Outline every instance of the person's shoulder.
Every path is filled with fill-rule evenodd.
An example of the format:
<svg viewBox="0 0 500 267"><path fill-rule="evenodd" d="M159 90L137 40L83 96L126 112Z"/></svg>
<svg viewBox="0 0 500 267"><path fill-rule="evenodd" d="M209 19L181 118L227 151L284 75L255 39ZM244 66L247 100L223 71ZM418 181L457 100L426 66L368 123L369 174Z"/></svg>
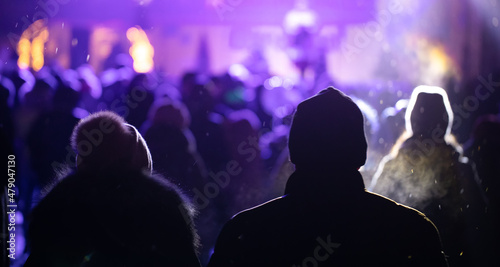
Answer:
<svg viewBox="0 0 500 267"><path fill-rule="evenodd" d="M216 247L216 251L231 250L249 241L246 237L256 238L256 236L261 236L269 231L269 223L280 218L283 213L283 207L287 206L288 200L286 196L282 196L259 205L242 211L233 216L230 220L226 222L222 230L219 235Z"/></svg>
<svg viewBox="0 0 500 267"><path fill-rule="evenodd" d="M128 198L122 200L124 201L133 203L138 201L145 203L149 203L155 207L167 204L170 206L183 204L189 202L187 198L180 188L169 180L159 174L150 174L144 171L136 170L122 170L106 173L108 174L99 174L92 179L96 182L100 182L97 180L103 180L100 187L110 193L107 194L114 195L118 200L125 196L133 196L133 198Z"/></svg>
<svg viewBox="0 0 500 267"><path fill-rule="evenodd" d="M181 204L187 200L179 187L172 183L167 179L157 174L149 174L144 171L124 168L125 169L104 170L100 172L96 171L77 171L58 178L47 189L43 201L54 199L67 198L82 198L93 203L89 196L100 196L101 199L116 200L122 201L123 203L139 201L156 202L160 203L166 201L173 204Z"/></svg>
<svg viewBox="0 0 500 267"><path fill-rule="evenodd" d="M70 192L78 190L79 191L84 190L84 185L85 179L82 179L82 175L76 172L72 169L64 165L64 168L57 170L57 172L53 178L49 180L49 182L41 188L39 198L34 202L50 201L51 199L66 198L74 198L78 196Z"/></svg>
<svg viewBox="0 0 500 267"><path fill-rule="evenodd" d="M427 240L439 240L439 233L437 228L435 225L425 214L418 210L413 208L396 202L388 198L371 192L367 192L367 200L372 203L370 208L373 212L373 218L378 218L378 223L389 225L392 232L403 236L409 240L413 240L416 242Z"/></svg>
<svg viewBox="0 0 500 267"><path fill-rule="evenodd" d="M412 266L446 266L446 260L442 251L439 231L432 221L423 213L415 209L396 202L383 196L373 193L367 192L366 197L374 204L370 208L374 210L375 215L370 223L385 230L378 231L383 234L383 239L390 240L391 244L397 244L396 246L405 253L410 253L413 262Z"/></svg>
<svg viewBox="0 0 500 267"><path fill-rule="evenodd" d="M365 195L368 203L372 204L379 214L384 215L389 215L392 217L397 217L399 221L406 221L410 223L419 223L421 224L432 223L426 216L425 214L418 210L414 208L404 205L382 195L375 193L367 191Z"/></svg>
<svg viewBox="0 0 500 267"><path fill-rule="evenodd" d="M242 211L233 216L233 219L264 216L272 215L272 214L284 209L286 205L287 206L289 198L285 195L270 200L258 205Z"/></svg>
<svg viewBox="0 0 500 267"><path fill-rule="evenodd" d="M268 201L261 204L239 212L232 217L226 224L226 228L232 230L241 229L245 228L246 229L252 228L280 217L280 213L281 214L287 211L287 207L289 207L289 198L285 195Z"/></svg>

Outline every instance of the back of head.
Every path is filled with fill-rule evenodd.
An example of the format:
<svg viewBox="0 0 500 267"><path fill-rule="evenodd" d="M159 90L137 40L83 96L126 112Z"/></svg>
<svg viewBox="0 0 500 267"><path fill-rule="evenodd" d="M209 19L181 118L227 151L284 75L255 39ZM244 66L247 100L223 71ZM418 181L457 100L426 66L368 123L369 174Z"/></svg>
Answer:
<svg viewBox="0 0 500 267"><path fill-rule="evenodd" d="M488 114L480 117L476 120L473 133L474 147L475 151L472 154L472 158L476 161L480 161L483 163L492 162L490 163L496 162L500 163L500 156L498 152L500 149L500 120L498 116L492 114Z"/></svg>
<svg viewBox="0 0 500 267"><path fill-rule="evenodd" d="M197 117L203 117L207 115L207 112L212 110L214 106L214 100L212 96L208 90L205 86L200 84L195 84L190 90L192 91L187 95L183 95L184 101L194 120Z"/></svg>
<svg viewBox="0 0 500 267"><path fill-rule="evenodd" d="M146 143L135 127L126 123L123 118L112 112L106 111L102 111L93 114L81 120L73 131L71 141L72 147L77 153L77 170L95 171L106 170L117 168L137 169L138 170L143 169L152 170L152 162L150 153Z"/></svg>
<svg viewBox="0 0 500 267"><path fill-rule="evenodd" d="M442 88L431 86L418 86L412 93L406 114L406 125L407 131L415 136L430 136L443 138L451 132L451 124L453 120L453 115L446 92ZM442 136L437 136L438 131L434 130L440 128L441 130Z"/></svg>
<svg viewBox="0 0 500 267"><path fill-rule="evenodd" d="M189 112L186 107L182 102L168 99L163 99L157 101L149 111L149 117L151 124L156 125L166 125L174 128L181 129L185 129L189 127L191 118Z"/></svg>
<svg viewBox="0 0 500 267"><path fill-rule="evenodd" d="M500 138L500 118L496 115L491 114L483 115L476 119L474 126L473 136L474 140L482 141L485 140L489 140L486 142L483 144L492 145L497 145Z"/></svg>
<svg viewBox="0 0 500 267"><path fill-rule="evenodd" d="M364 119L360 110L354 102L347 96L332 86L323 90L316 95L301 102L298 106L293 119L289 137L290 160L296 165L297 169L331 168L356 169L365 164L366 157L367 145L363 130L364 124Z"/></svg>

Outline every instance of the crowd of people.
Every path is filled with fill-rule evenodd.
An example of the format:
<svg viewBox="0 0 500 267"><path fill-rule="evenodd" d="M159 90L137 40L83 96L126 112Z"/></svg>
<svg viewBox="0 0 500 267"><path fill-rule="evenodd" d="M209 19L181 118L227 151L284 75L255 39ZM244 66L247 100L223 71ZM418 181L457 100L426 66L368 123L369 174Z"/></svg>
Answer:
<svg viewBox="0 0 500 267"><path fill-rule="evenodd" d="M17 161L17 193L26 244L20 260L27 266L251 266L318 266L336 264L343 266L488 266L498 249L499 223L498 197L500 129L499 115L480 113L469 142L463 148L452 134L453 114L446 91L440 88L418 87L412 93L407 107L389 117L373 116L360 98L350 97L332 87L320 88L321 83L304 90L299 83L290 89L262 70L251 73L252 79L244 79L230 73L218 76L200 72L188 72L177 82L156 73L135 73L125 64L118 64L96 75L88 65L75 70L47 67L36 73L16 68L2 70L0 77L0 132L4 156L15 154ZM304 100L277 105L266 102L266 98ZM381 160L372 155L389 154Z"/></svg>

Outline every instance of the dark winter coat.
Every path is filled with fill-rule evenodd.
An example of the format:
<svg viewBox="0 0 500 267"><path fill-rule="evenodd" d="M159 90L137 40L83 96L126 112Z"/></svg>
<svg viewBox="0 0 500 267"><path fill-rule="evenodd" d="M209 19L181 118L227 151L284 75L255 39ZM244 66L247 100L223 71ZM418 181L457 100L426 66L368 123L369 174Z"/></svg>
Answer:
<svg viewBox="0 0 500 267"><path fill-rule="evenodd" d="M286 195L238 214L226 224L221 233L208 267L233 266L409 266L447 266L446 260L442 251L438 232L432 222L426 218L424 214L378 195L367 192L364 187L361 175L356 171L336 171L334 175L326 175L318 173L296 171L287 182Z"/></svg>
<svg viewBox="0 0 500 267"><path fill-rule="evenodd" d="M444 250L451 266L474 266L482 261L481 250L478 244L480 236L484 230L482 224L484 210L484 204L480 194L478 185L475 183L473 169L467 164L460 162L459 153L454 147L445 143L422 147L422 140L412 137L405 141L396 156L380 166L382 171L372 191L388 197L398 202L415 208L425 213L435 224L440 232Z"/></svg>
<svg viewBox="0 0 500 267"><path fill-rule="evenodd" d="M146 175L138 171L129 171L101 173L90 173L78 172L68 176L58 183L34 209L31 215L30 233L31 239L31 253L25 266L199 266L196 251L197 237L193 227L190 208L176 188L163 178Z"/></svg>

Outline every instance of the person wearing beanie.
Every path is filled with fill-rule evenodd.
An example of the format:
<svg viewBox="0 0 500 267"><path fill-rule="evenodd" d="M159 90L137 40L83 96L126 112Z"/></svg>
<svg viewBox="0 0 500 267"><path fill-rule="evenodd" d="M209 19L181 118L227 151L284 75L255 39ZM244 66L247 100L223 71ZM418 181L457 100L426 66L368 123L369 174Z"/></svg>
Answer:
<svg viewBox="0 0 500 267"><path fill-rule="evenodd" d="M424 214L386 198L366 191L358 169L365 163L367 146L363 129L363 115L354 102L347 96L333 87L329 87L299 104L294 116L289 136L289 146L290 158L295 165L295 171L288 180L283 196L237 214L225 225L220 234L208 267L229 266L431 266L447 266L446 259L442 251L439 234L435 226Z"/></svg>
<svg viewBox="0 0 500 267"><path fill-rule="evenodd" d="M180 266L199 267L198 252L199 237L195 230L193 221L195 210L179 188L163 177L152 174L151 156L146 143L137 130L115 113L105 111L93 114L81 120L74 129L71 141L72 146L77 152L76 171L59 180L42 199L31 212L29 230L30 242L29 248L30 254L24 266L166 266Z"/></svg>

